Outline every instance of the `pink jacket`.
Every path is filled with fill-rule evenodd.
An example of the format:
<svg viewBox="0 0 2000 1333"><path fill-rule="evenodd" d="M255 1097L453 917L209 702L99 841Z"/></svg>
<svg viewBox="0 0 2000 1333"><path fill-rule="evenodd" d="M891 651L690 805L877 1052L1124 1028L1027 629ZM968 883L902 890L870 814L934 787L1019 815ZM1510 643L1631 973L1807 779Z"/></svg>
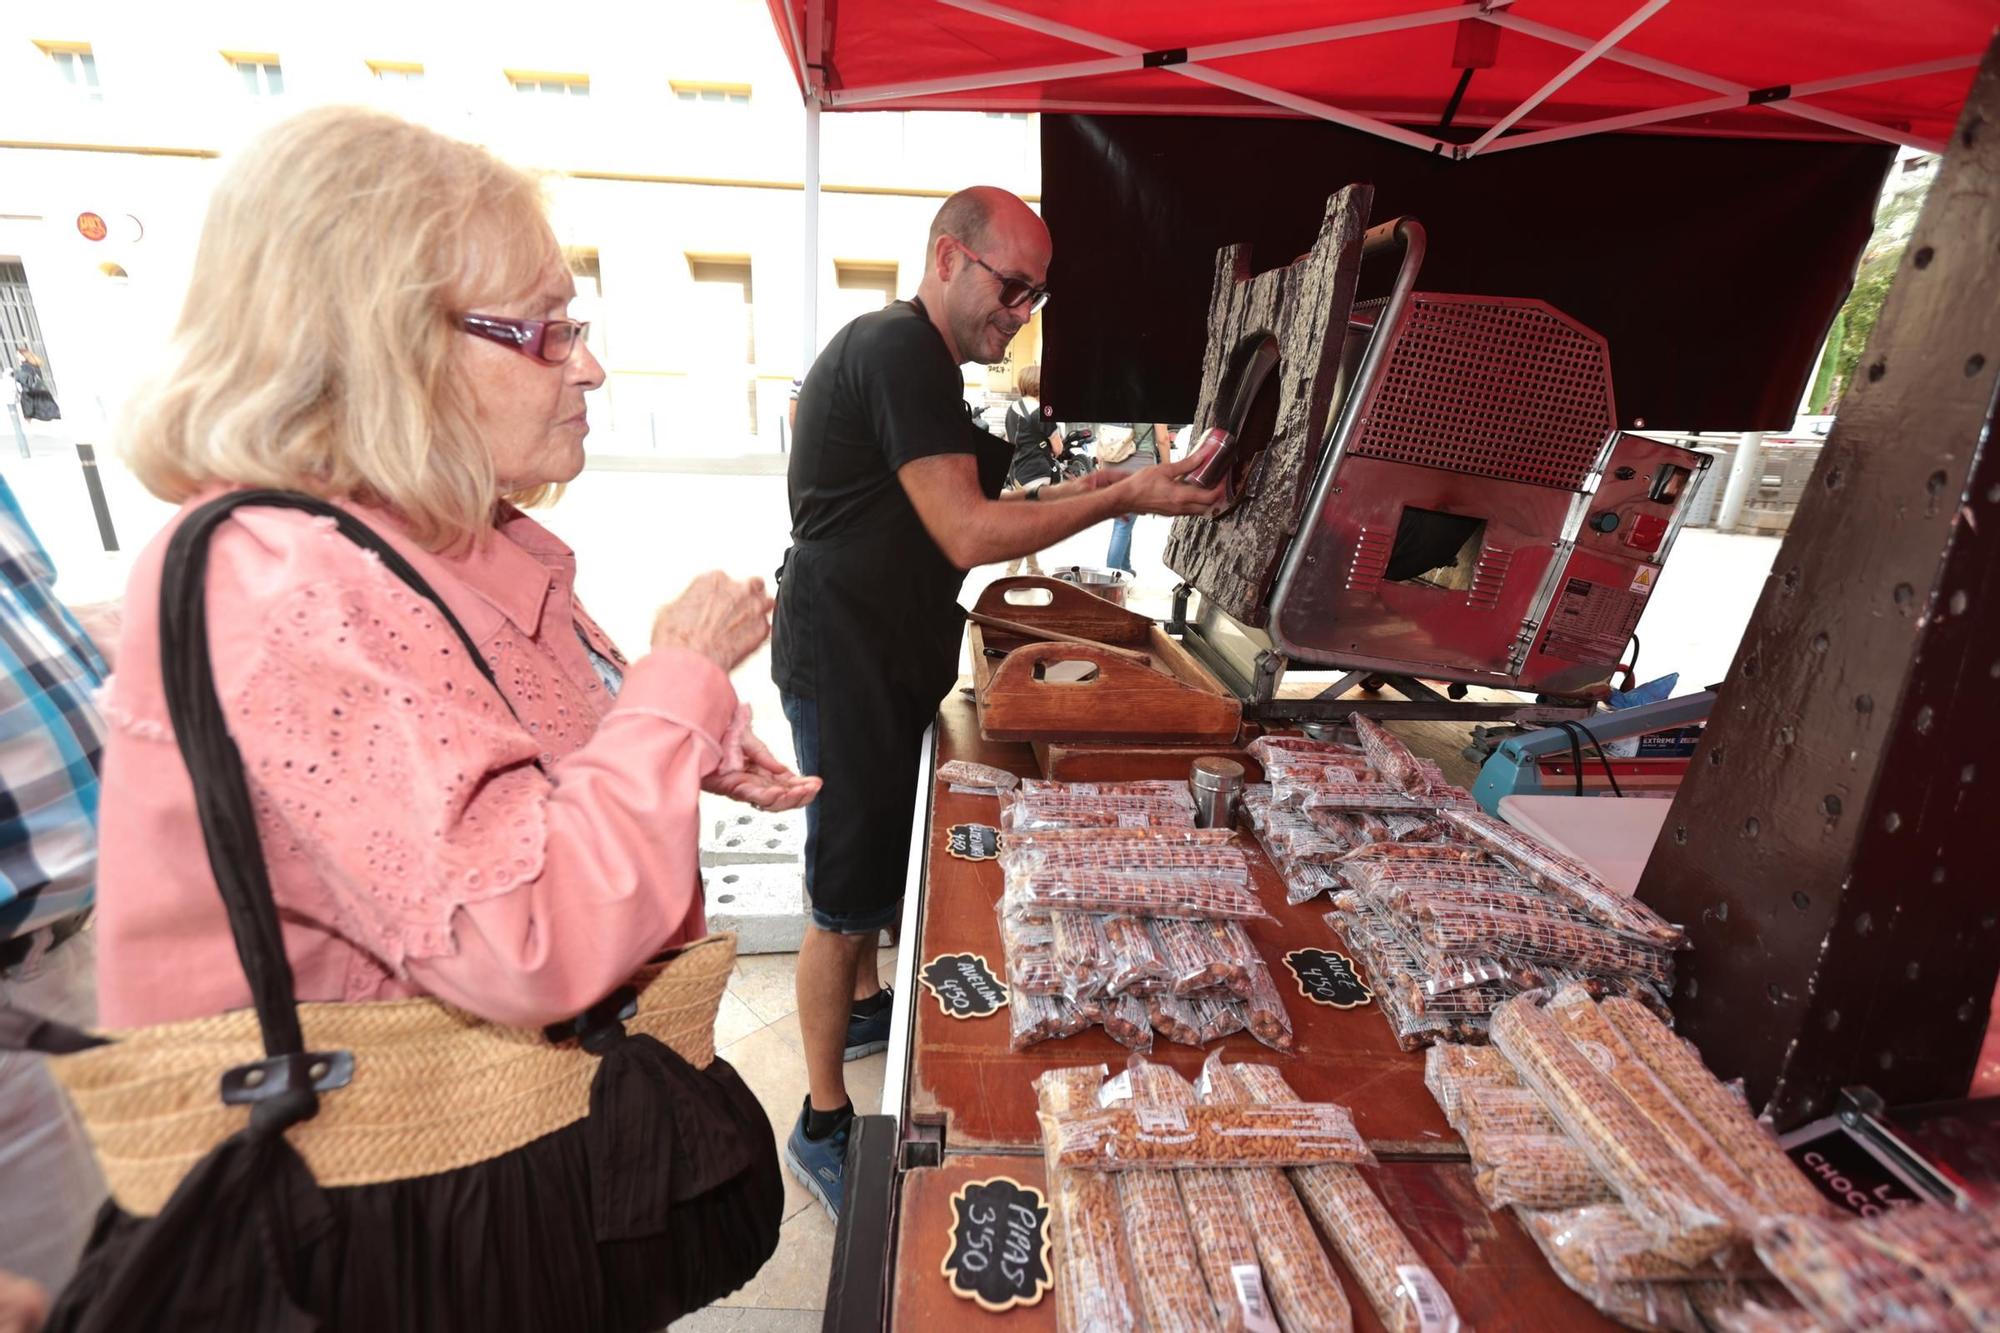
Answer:
<svg viewBox="0 0 2000 1333"><path fill-rule="evenodd" d="M353 511L401 551L442 596L490 663L518 723L432 607L326 520L287 510L240 510L213 536L206 599L219 696L244 762L300 1000L361 1001L428 993L498 1022L534 1026L575 1014L606 994L660 947L705 934L698 871L698 787L717 768L739 708L724 672L691 651L661 650L628 667L615 703L591 664L580 634L606 659L623 660L573 599L574 555L541 526L511 509L479 549L439 555L421 550L385 513ZM110 730L103 773L98 906L100 1021L113 1028L204 1016L250 1004L204 848L187 773L171 735L161 685L157 607L164 551L176 521L142 553L129 584L118 671L103 693Z"/></svg>

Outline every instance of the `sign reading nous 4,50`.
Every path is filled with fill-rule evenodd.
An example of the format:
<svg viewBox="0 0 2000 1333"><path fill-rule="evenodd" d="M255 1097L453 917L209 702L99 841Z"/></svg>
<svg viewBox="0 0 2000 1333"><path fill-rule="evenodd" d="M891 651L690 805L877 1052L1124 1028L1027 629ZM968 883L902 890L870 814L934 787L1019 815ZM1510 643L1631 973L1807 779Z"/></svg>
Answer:
<svg viewBox="0 0 2000 1333"><path fill-rule="evenodd" d="M1358 974L1351 960L1338 952L1309 948L1287 953L1284 960L1292 972L1302 994L1316 1003L1338 1008L1351 1008L1367 1003L1372 997L1372 991Z"/></svg>

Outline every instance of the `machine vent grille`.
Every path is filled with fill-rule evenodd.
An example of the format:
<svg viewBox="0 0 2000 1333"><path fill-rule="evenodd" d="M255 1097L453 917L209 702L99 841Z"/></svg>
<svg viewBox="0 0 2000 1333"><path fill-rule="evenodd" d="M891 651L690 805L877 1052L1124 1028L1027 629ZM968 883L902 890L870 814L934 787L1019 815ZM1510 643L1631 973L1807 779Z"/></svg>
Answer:
<svg viewBox="0 0 2000 1333"><path fill-rule="evenodd" d="M1346 583L1347 591L1365 591L1377 587L1386 568L1393 548L1393 532L1387 529L1372 529L1364 527L1358 532Z"/></svg>
<svg viewBox="0 0 2000 1333"><path fill-rule="evenodd" d="M1468 606L1475 609L1492 609L1497 605L1512 558L1512 551L1487 547L1483 550L1474 570L1471 590L1468 595Z"/></svg>
<svg viewBox="0 0 2000 1333"><path fill-rule="evenodd" d="M1607 347L1599 336L1538 301L1418 293L1389 355L1378 389L1349 449L1358 455L1573 491L1581 490L1616 426Z"/></svg>

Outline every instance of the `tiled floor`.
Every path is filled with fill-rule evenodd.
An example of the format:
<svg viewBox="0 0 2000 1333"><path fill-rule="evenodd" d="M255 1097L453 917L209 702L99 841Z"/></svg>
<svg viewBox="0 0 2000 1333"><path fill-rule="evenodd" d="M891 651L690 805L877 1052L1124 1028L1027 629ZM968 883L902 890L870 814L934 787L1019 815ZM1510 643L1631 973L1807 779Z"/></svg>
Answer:
<svg viewBox="0 0 2000 1333"><path fill-rule="evenodd" d="M735 1068L763 1105L780 1146L797 1118L807 1087L793 987L796 954L740 956L717 1018L717 1051ZM690 1333L800 1333L820 1327L833 1244L834 1227L816 1201L786 1172L784 1222L778 1251L751 1283L722 1302L676 1323L672 1328ZM880 1107L886 1056L879 1053L846 1065L848 1094L858 1113L874 1114ZM878 967L883 979L894 978L897 950L884 949Z"/></svg>

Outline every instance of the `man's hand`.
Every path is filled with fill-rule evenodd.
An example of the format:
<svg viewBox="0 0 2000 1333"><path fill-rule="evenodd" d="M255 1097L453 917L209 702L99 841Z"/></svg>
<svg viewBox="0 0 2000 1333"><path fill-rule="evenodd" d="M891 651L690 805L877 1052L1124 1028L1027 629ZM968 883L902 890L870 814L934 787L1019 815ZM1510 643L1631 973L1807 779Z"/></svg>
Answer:
<svg viewBox="0 0 2000 1333"><path fill-rule="evenodd" d="M1127 475L1114 486L1124 509L1131 512L1172 516L1189 515L1213 515L1223 507L1226 482L1204 491L1181 479L1194 471L1202 460L1192 452L1187 458L1174 462L1158 464Z"/></svg>
<svg viewBox="0 0 2000 1333"><path fill-rule="evenodd" d="M796 809L809 804L817 795L822 785L821 778L801 776L779 763L761 740L746 730L740 737L745 765L732 771L712 773L703 783L704 790L742 802L768 812Z"/></svg>
<svg viewBox="0 0 2000 1333"><path fill-rule="evenodd" d="M1114 485L1121 479L1121 475L1100 468L1076 478L1044 487L1041 498L1042 502L1073 498Z"/></svg>

